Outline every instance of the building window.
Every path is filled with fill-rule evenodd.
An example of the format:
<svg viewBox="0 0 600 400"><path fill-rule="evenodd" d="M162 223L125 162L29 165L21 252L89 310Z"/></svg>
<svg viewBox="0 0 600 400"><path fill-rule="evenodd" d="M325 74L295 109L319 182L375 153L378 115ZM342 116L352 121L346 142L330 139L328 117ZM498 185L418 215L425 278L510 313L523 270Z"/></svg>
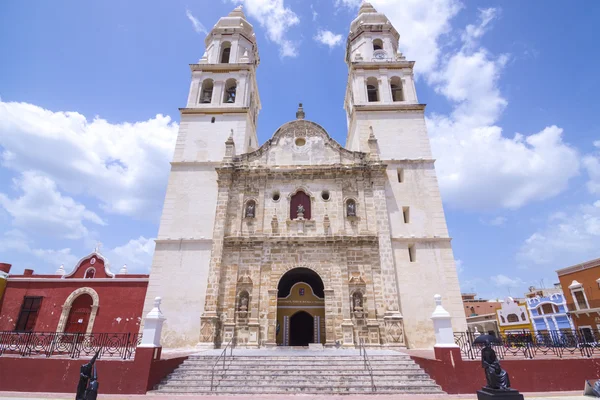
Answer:
<svg viewBox="0 0 600 400"><path fill-rule="evenodd" d="M367 94L368 102L375 102L379 101L378 88L378 82L376 78L372 77L367 79Z"/></svg>
<svg viewBox="0 0 600 400"><path fill-rule="evenodd" d="M95 268L91 267L86 270L84 275L84 279L93 279L95 276L96 271Z"/></svg>
<svg viewBox="0 0 600 400"><path fill-rule="evenodd" d="M212 79L205 79L202 83L201 88L200 103L207 104L212 102L212 95L213 91L214 83Z"/></svg>
<svg viewBox="0 0 600 400"><path fill-rule="evenodd" d="M416 252L415 245L409 245L408 249L409 257L410 262L416 262Z"/></svg>
<svg viewBox="0 0 600 400"><path fill-rule="evenodd" d="M508 324L509 323L515 323L519 322L519 319L517 315L515 314L509 314L507 317Z"/></svg>
<svg viewBox="0 0 600 400"><path fill-rule="evenodd" d="M522 312L521 315L521 319L522 321L526 321L527 320L525 312Z"/></svg>
<svg viewBox="0 0 600 400"><path fill-rule="evenodd" d="M397 170L397 174L398 182L401 183L404 181L404 170L402 168L398 168Z"/></svg>
<svg viewBox="0 0 600 400"><path fill-rule="evenodd" d="M538 312L539 315L544 315L557 313L558 311L555 305L547 303L540 306Z"/></svg>
<svg viewBox="0 0 600 400"><path fill-rule="evenodd" d="M403 214L403 219L406 224L410 222L410 214L409 207L404 207L402 208Z"/></svg>
<svg viewBox="0 0 600 400"><path fill-rule="evenodd" d="M236 83L235 79L230 79L226 81L223 102L226 103L235 103L236 93L236 89L237 83Z"/></svg>
<svg viewBox="0 0 600 400"><path fill-rule="evenodd" d="M311 219L311 199L304 191L299 191L291 197L290 206L290 219L294 220L299 218L303 218L308 220Z"/></svg>
<svg viewBox="0 0 600 400"><path fill-rule="evenodd" d="M576 291L572 291L573 297L578 307L578 309L588 309L589 307L583 291L582 290L578 290Z"/></svg>
<svg viewBox="0 0 600 400"><path fill-rule="evenodd" d="M30 332L34 330L40 306L41 306L42 297L29 297L25 296L24 299L17 322L15 329L15 331L24 332Z"/></svg>
<svg viewBox="0 0 600 400"><path fill-rule="evenodd" d="M221 55L220 62L223 63L229 63L230 61L231 43L229 42L224 42L221 47Z"/></svg>
<svg viewBox="0 0 600 400"><path fill-rule="evenodd" d="M390 81L390 86L392 97L392 101L396 102L403 101L404 101L404 99L402 87L402 82L400 78L398 77L393 77Z"/></svg>
<svg viewBox="0 0 600 400"><path fill-rule="evenodd" d="M373 49L374 51L378 50L382 50L383 48L383 43L381 39L376 39L374 40L373 41Z"/></svg>

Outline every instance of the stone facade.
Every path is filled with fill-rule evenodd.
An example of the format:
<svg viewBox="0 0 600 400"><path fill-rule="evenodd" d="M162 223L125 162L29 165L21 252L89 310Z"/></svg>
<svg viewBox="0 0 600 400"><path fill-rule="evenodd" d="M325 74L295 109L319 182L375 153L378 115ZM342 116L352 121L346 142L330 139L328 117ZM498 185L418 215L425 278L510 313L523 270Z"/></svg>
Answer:
<svg viewBox="0 0 600 400"><path fill-rule="evenodd" d="M346 103L350 125L346 149L333 140L321 126L305 119L301 106L292 122L282 125L263 146L256 145L255 123L260 104L254 72L259 60L252 30L240 8L220 20L206 38L207 50L199 64L192 65L192 83L187 107L182 110L182 119L152 268L145 313L150 310L154 297L163 297L162 309L167 318L162 336L165 346L197 345L211 347L235 339L238 346L257 347L287 344L287 339L295 330L288 307L298 307L305 295L306 283L314 291L306 297L305 308L314 320L315 337L327 346L355 346L361 339L370 346L427 347L434 344L433 326L429 318L433 310L432 297L439 292L453 317L454 330L466 330L457 277L424 120L424 106L417 103L412 77L412 65L399 56L374 62L355 61L357 49L373 45L366 25L388 20L366 3L353 23L348 51L349 81ZM403 96L382 89L375 105L362 90L373 73L384 83L391 72L390 82L402 82ZM205 79L238 82L234 103L223 104L215 83L210 104L197 99L208 99ZM398 39L393 28L387 33L378 31L385 41L384 49L396 51ZM218 43L236 47L235 55ZM286 296L292 296L296 303L287 306ZM227 62L223 50L234 59ZM356 40L364 44L354 48Z"/></svg>

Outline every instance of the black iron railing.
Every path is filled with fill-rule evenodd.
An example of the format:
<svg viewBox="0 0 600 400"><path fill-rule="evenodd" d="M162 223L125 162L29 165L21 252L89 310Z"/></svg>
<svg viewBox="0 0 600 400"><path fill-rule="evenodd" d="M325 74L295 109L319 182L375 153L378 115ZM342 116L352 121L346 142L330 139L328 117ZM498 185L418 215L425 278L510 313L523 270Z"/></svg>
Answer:
<svg viewBox="0 0 600 400"><path fill-rule="evenodd" d="M98 358L109 357L118 357L124 359L130 359L135 353L135 349L141 342L141 334L123 333L94 333L90 334L45 332L24 332L0 331L0 355L20 355L25 357L34 356L67 356L71 358L90 357L100 350Z"/></svg>
<svg viewBox="0 0 600 400"><path fill-rule="evenodd" d="M492 345L498 357L502 359L509 357L520 357L531 359L538 357L585 357L600 356L600 331L587 329L580 330L568 330L546 331L535 333L530 332L514 333L506 333L498 336L499 342ZM473 341L480 335L472 332L454 332L455 344L459 346L463 357L473 360L481 357L482 345L474 345Z"/></svg>
<svg viewBox="0 0 600 400"><path fill-rule="evenodd" d="M359 353L363 358L363 365L365 370L369 373L371 382L371 391L374 392L376 391L376 386L374 381L374 377L373 370L368 357L365 346L365 342L363 338L362 337L359 341Z"/></svg>
<svg viewBox="0 0 600 400"><path fill-rule="evenodd" d="M214 391L216 387L214 385L214 377L215 371L222 358L222 370L224 374L226 370L227 349L228 351L228 348L230 352L229 356L231 361L233 355L234 341L233 337L227 344L215 362L212 368L211 375L211 388L210 386L211 391Z"/></svg>

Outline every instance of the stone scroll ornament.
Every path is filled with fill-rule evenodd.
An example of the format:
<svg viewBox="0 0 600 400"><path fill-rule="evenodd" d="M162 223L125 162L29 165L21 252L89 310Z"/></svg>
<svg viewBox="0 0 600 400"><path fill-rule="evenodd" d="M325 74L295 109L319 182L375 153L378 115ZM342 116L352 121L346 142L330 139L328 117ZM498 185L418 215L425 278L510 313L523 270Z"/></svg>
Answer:
<svg viewBox="0 0 600 400"><path fill-rule="evenodd" d="M214 327L212 322L210 321L203 321L201 328L200 335L201 333L201 341L204 342L212 342L214 339Z"/></svg>
<svg viewBox="0 0 600 400"><path fill-rule="evenodd" d="M486 378L486 386L477 392L478 400L482 400L493 399L502 400L506 399L523 400L523 396L516 390L511 388L509 376L507 372L501 368L500 363L494 350L491 346L492 342L497 343L498 339L490 335L482 335L475 340L474 344L484 344L481 354L482 367L484 370Z"/></svg>
<svg viewBox="0 0 600 400"><path fill-rule="evenodd" d="M85 400L96 399L98 390L97 373L95 366L95 362L98 356L99 356L100 350L98 350L91 360L87 363L82 365L80 368L80 375L76 395L76 400Z"/></svg>

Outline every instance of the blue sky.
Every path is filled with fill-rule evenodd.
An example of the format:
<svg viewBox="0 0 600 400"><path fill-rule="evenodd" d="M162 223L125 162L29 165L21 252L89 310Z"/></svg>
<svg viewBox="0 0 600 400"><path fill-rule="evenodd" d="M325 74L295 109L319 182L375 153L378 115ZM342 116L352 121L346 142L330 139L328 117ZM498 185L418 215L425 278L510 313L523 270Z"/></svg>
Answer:
<svg viewBox="0 0 600 400"><path fill-rule="evenodd" d="M99 242L115 269L126 263L131 271L147 271L150 264L179 118L177 108L185 105L190 77L188 64L197 62L204 52L204 35L218 20L241 2L256 32L261 60L257 79L263 107L257 127L261 144L282 124L293 118L298 102L303 101L308 118L320 124L343 145L347 128L343 104L347 70L344 60L344 44L351 20L355 17L360 0L128 1L92 2L66 1L26 3L6 0L0 4L0 259L13 264L13 273L32 267L38 272L53 272L61 263L68 270ZM373 5L388 16L401 35L400 48L409 59L416 61L418 100L427 104L426 116L462 289L488 297L520 296L528 286L557 282L554 270L600 256L600 125L597 120L599 86L596 23L600 18L600 4L590 1L567 7L557 1L495 1L463 2L455 0L374 0Z"/></svg>

